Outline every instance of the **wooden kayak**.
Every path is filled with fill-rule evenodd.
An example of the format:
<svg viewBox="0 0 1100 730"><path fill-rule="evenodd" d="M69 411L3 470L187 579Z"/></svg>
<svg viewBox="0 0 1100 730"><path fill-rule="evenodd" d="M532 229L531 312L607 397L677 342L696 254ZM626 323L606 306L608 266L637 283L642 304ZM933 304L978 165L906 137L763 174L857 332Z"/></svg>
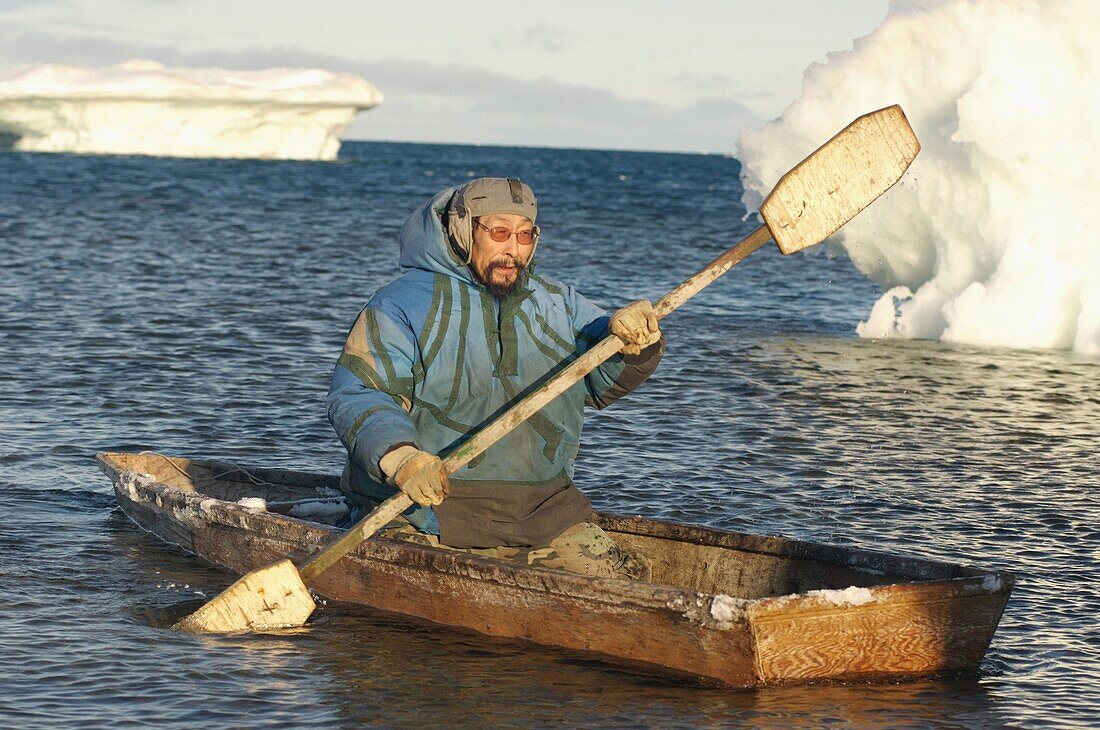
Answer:
<svg viewBox="0 0 1100 730"><path fill-rule="evenodd" d="M1014 583L1014 575L946 563L773 537L759 536L634 517L599 515L594 519L620 543L646 555L653 564L653 583L591 577L501 561L379 537L369 539L310 585L320 595L497 636L574 649L737 687L834 681L888 682L975 671L990 643ZM288 554L297 564L320 549L337 530L329 525L284 514L333 497L338 477L293 471L247 467L153 454L100 453L96 459L112 481L120 508L140 527L208 561L242 575Z"/></svg>

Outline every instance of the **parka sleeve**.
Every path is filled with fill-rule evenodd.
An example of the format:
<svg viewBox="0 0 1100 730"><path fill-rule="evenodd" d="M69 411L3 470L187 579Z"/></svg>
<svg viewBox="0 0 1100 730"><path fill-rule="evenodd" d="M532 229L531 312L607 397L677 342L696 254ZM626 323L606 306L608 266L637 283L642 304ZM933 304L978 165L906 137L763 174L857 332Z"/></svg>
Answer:
<svg viewBox="0 0 1100 730"><path fill-rule="evenodd" d="M600 365L585 378L587 390L586 403L599 409L605 408L643 383L656 369L665 352L665 338L663 332L660 340L635 355L617 354ZM570 288L570 306L574 319L574 328L577 333L577 351L583 353L609 335L610 314Z"/></svg>
<svg viewBox="0 0 1100 730"><path fill-rule="evenodd" d="M330 422L350 455L376 482L386 481L378 462L386 453L402 444L417 445L417 432L408 414L413 396L413 365L417 357L417 342L411 327L383 310L368 305L359 315L349 333L342 353L335 368L326 401Z"/></svg>

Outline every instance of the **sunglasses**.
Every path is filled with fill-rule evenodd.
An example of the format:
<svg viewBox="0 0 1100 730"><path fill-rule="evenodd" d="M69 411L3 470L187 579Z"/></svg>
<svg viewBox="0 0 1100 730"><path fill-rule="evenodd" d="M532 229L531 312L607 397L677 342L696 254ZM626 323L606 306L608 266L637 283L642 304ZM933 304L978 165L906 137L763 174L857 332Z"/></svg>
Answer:
<svg viewBox="0 0 1100 730"><path fill-rule="evenodd" d="M490 228L478 221L475 224L489 233L490 237L494 242L501 243L506 242L514 233L517 243L523 245L530 245L534 243L539 234L539 228L535 227L531 229L519 231L515 231L503 226L497 226Z"/></svg>

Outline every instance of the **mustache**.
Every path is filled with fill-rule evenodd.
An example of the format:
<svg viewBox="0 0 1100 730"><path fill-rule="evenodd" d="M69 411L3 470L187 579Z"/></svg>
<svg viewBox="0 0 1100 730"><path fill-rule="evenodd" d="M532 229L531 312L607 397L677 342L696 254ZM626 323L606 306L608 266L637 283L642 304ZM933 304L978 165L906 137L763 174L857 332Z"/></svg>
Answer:
<svg viewBox="0 0 1100 730"><path fill-rule="evenodd" d="M508 257L502 257L502 258L491 261L486 268L487 273L491 274L496 269L511 267L516 267L517 273L522 274L526 267L526 265L515 259Z"/></svg>

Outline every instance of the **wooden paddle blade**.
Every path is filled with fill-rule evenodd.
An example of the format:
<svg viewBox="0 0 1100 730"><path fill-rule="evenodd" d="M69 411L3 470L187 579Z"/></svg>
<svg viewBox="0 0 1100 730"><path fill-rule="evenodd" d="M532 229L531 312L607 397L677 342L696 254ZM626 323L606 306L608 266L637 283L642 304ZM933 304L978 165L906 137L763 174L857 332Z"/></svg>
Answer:
<svg viewBox="0 0 1100 730"><path fill-rule="evenodd" d="M297 627L303 625L317 606L290 559L284 559L265 567L248 573L220 594L193 613L175 624L174 628L197 633L240 633L264 629Z"/></svg>
<svg viewBox="0 0 1100 730"><path fill-rule="evenodd" d="M858 118L781 178L759 210L782 254L789 254L819 243L841 227L898 181L920 150L920 145L900 106L894 105Z"/></svg>

